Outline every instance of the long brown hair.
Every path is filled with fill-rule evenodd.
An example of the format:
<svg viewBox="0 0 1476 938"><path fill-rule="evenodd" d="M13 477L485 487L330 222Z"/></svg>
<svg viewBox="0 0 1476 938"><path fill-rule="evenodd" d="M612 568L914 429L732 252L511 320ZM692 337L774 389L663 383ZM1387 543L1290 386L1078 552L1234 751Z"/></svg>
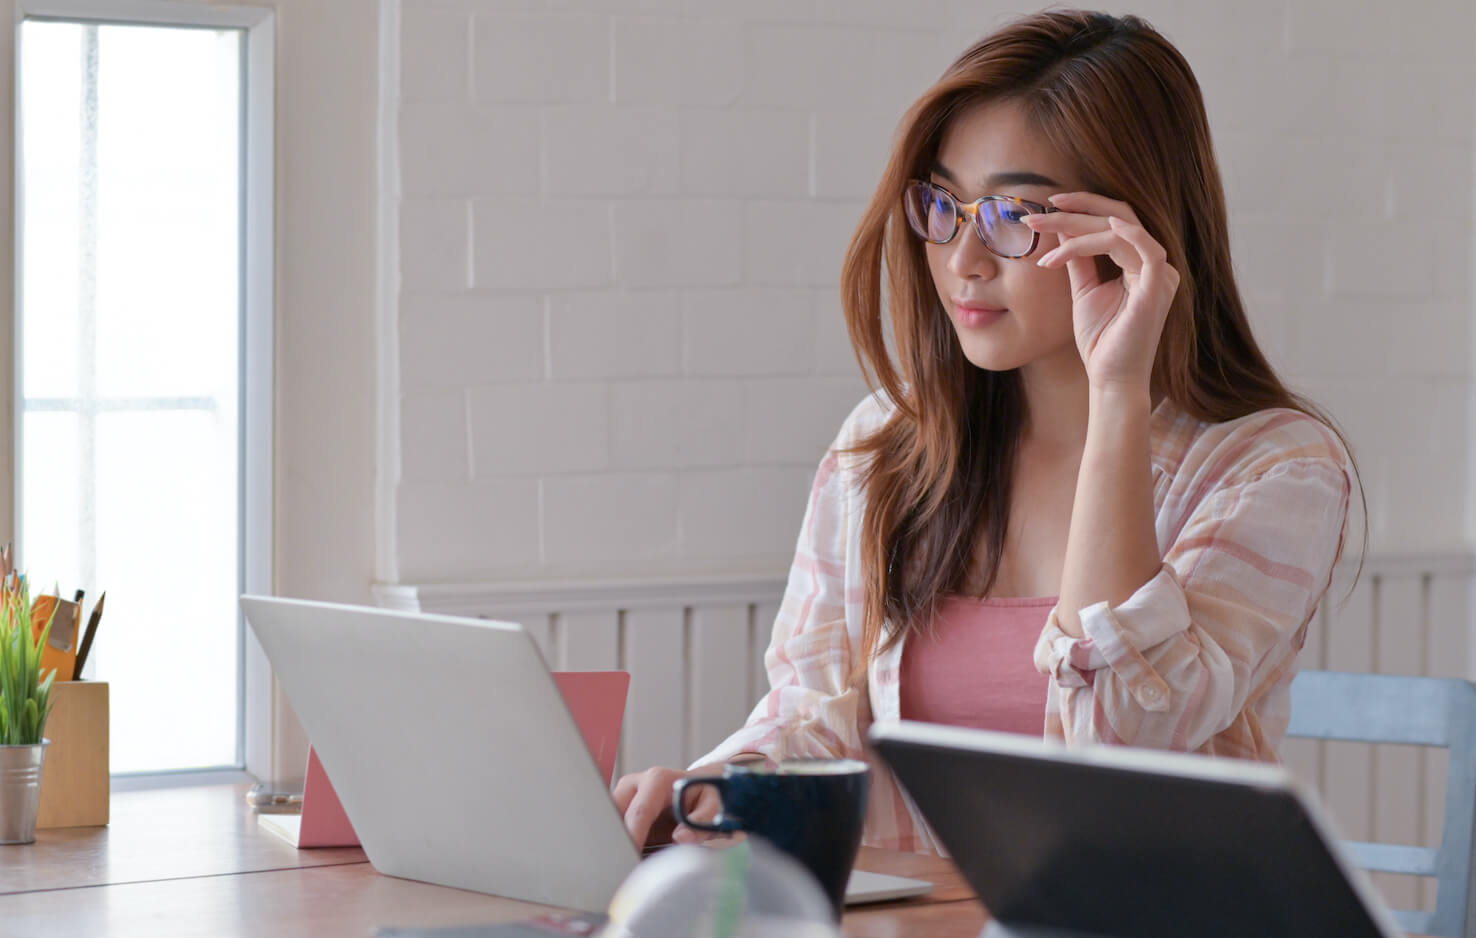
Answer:
<svg viewBox="0 0 1476 938"><path fill-rule="evenodd" d="M933 285L921 241L910 233L903 217L903 190L909 179L927 175L949 121L967 107L1006 100L1021 106L1032 129L1074 160L1089 190L1130 203L1145 228L1164 246L1181 279L1157 348L1152 387L1195 418L1219 423L1275 406L1296 409L1333 425L1316 407L1283 386L1253 337L1232 272L1225 200L1199 85L1183 56L1143 19L1079 11L1047 11L1016 21L971 46L905 114L879 185L849 246L842 274L842 295L850 336L868 382L896 404L888 423L852 450L864 459L865 518L863 523L864 643L869 654L892 646L907 632L924 628L942 595L961 590L981 534L986 594L997 575L1006 536L1014 463L1026 409L1019 373L978 369L965 358ZM884 295L890 314L896 360L888 352L882 310Z"/></svg>

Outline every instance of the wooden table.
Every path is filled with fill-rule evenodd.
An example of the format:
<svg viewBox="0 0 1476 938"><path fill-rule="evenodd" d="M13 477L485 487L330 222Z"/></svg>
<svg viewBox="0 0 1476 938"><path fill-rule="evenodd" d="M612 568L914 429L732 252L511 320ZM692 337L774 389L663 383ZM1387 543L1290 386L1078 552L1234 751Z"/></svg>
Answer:
<svg viewBox="0 0 1476 938"><path fill-rule="evenodd" d="M119 793L112 798L112 824L106 828L41 830L34 845L0 846L0 934L71 938L199 936L347 936L365 938L380 925L436 926L481 924L525 919L551 910L545 906L384 876L373 870L358 847L299 851L260 829L244 799L245 785ZM944 859L864 848L857 865L862 869L927 879L937 884L932 894L924 898L860 907L845 914L843 933L854 938L893 938L905 935L977 938L986 914L950 862Z"/></svg>

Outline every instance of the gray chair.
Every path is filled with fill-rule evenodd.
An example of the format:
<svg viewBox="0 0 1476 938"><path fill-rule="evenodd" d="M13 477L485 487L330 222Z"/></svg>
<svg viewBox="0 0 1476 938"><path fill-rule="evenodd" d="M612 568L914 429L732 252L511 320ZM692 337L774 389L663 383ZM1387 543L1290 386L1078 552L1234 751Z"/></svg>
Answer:
<svg viewBox="0 0 1476 938"><path fill-rule="evenodd" d="M1437 884L1435 911L1394 911L1395 922L1408 931L1445 938L1476 936L1476 903L1472 903L1472 873L1476 866L1476 734L1476 685L1460 679L1304 671L1293 681L1291 722L1287 736L1342 741L1409 744L1448 748L1449 754L1443 833L1438 849L1360 842L1344 842L1351 858L1366 870L1434 877Z"/></svg>

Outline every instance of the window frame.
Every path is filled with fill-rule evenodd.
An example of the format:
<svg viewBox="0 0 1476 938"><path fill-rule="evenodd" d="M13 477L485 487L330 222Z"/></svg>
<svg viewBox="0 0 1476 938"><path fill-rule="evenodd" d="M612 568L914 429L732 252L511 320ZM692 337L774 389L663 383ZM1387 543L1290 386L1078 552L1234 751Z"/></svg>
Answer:
<svg viewBox="0 0 1476 938"><path fill-rule="evenodd" d="M239 466L241 483L238 513L242 544L238 577L243 593L273 594L274 485L275 135L275 13L271 8L209 5L181 0L11 0L15 14L12 36L11 141L13 217L11 255L12 265L10 417L11 529L19 529L23 457L19 432L24 404L21 330L23 197L20 188L21 25L27 20L54 20L115 25L148 25L241 30L242 36L241 188L239 194L242 232L240 264L240 388ZM242 773L259 778L270 777L273 761L273 681L269 662L237 608L237 711L235 766L114 775L120 789L242 780Z"/></svg>

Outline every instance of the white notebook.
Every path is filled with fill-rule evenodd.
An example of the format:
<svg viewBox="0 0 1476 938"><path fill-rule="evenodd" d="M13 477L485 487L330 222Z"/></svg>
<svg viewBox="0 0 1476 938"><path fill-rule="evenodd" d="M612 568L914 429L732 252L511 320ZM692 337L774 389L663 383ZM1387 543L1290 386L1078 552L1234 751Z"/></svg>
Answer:
<svg viewBox="0 0 1476 938"><path fill-rule="evenodd" d="M932 891L934 885L930 882L887 874L858 870L853 870L848 881L844 902L848 906L887 901L924 895Z"/></svg>
<svg viewBox="0 0 1476 938"><path fill-rule="evenodd" d="M258 814L258 823L261 828L281 838L294 847L299 845L302 818L300 814Z"/></svg>

